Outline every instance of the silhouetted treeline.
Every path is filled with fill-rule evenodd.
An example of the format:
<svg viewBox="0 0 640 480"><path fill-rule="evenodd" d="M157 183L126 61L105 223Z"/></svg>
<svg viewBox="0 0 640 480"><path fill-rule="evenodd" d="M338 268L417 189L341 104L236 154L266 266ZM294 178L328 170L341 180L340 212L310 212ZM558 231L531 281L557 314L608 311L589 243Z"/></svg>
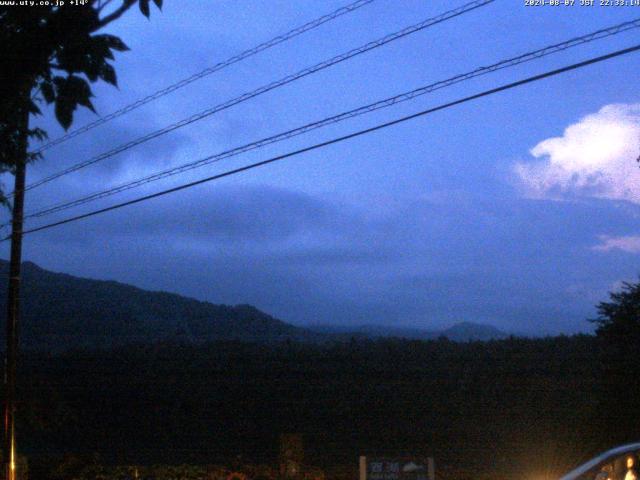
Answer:
<svg viewBox="0 0 640 480"><path fill-rule="evenodd" d="M432 454L440 467L458 468L477 474L538 474L566 471L590 454L607 447L617 426L609 423L604 432L600 404L602 382L598 340L590 335L541 339L512 339L490 342L456 343L445 340L425 342L396 340L362 341L324 346L289 343L273 346L228 342L195 347L175 345L135 346L100 352L71 352L57 355L29 354L22 359L20 378L19 445L32 461L72 452L81 455L98 455L101 461L114 464L189 463L221 463L241 455L246 461L275 462L280 432L301 432L304 436L308 463L317 465L356 464L358 455Z"/></svg>

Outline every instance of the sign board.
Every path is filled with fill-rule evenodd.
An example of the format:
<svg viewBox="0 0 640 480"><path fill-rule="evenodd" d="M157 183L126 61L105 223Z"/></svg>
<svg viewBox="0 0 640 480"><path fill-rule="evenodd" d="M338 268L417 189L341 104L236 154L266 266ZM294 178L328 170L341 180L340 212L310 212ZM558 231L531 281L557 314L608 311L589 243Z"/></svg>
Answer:
<svg viewBox="0 0 640 480"><path fill-rule="evenodd" d="M391 457L379 458L360 456L360 480L435 480L435 471L433 458Z"/></svg>

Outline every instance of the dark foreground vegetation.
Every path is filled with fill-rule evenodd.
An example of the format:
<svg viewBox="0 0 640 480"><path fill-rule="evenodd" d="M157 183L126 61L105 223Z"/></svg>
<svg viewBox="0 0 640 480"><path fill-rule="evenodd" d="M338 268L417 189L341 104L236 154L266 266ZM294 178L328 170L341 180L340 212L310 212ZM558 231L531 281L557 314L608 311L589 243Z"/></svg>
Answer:
<svg viewBox="0 0 640 480"><path fill-rule="evenodd" d="M350 465L355 476L358 455L433 454L439 470L449 472L446 478L527 478L565 472L586 457L617 442L635 440L637 411L626 411L638 403L624 398L637 390L634 377L602 377L613 367L600 338L585 336L538 339L510 339L490 342L456 343L445 340L425 342L396 340L362 341L324 346L290 343L269 346L232 342L195 346L166 345L125 347L108 351L55 354L25 354L20 375L19 447L29 459L30 469L41 478L54 478L46 469L71 452L79 459L106 464L229 464L240 455L244 463L276 463L279 434L296 431L304 435L306 463L330 470L334 465ZM620 399L612 410L611 399Z"/></svg>

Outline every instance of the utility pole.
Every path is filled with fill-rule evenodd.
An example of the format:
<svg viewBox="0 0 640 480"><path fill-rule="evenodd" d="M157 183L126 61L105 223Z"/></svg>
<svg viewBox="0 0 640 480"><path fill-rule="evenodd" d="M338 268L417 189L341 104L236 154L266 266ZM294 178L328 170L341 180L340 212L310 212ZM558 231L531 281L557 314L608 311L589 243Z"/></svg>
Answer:
<svg viewBox="0 0 640 480"><path fill-rule="evenodd" d="M27 139L29 119L29 111L24 104L18 111L20 126L18 144L16 150L15 178L13 204L10 260L7 307L6 338L6 351L4 385L4 436L2 461L4 465L4 480L17 480L17 461L15 423L15 411L16 379L18 347L19 300L21 273L21 259L25 185L27 154Z"/></svg>

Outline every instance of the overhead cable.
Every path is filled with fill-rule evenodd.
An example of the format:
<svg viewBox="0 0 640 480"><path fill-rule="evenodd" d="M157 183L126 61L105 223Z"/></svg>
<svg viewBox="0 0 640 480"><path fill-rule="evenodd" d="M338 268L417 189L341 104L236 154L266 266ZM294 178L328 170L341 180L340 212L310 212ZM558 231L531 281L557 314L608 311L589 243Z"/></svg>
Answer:
<svg viewBox="0 0 640 480"><path fill-rule="evenodd" d="M335 65L409 35L454 18L476 9L494 2L496 0L475 0L462 6L403 29L322 62L289 75L220 104L202 111L182 120L118 146L110 150L25 186L26 191L116 155L134 147L222 111L253 98Z"/></svg>
<svg viewBox="0 0 640 480"><path fill-rule="evenodd" d="M354 109L335 115L240 146L222 152L211 156L174 167L85 196L69 201L56 204L25 215L26 219L46 216L61 211L114 195L139 186L179 174L229 158L275 143L333 124L414 99L418 97L459 83L470 79L551 55L587 43L621 33L640 26L640 19L636 19L549 46L514 57L458 75Z"/></svg>
<svg viewBox="0 0 640 480"><path fill-rule="evenodd" d="M635 52L640 51L640 44L635 46L624 49L530 77L453 101L384 123L307 147L208 177L158 192L100 209L23 231L22 234L29 234L94 216L173 193L263 166L282 160L368 134L430 114L500 92L538 81L584 67ZM3 237L2 241L10 240L11 235Z"/></svg>
<svg viewBox="0 0 640 480"><path fill-rule="evenodd" d="M52 147L91 130L105 123L128 113L140 107L214 73L300 35L373 2L375 0L358 0L354 2L271 39L257 46L242 52L164 88L144 97L109 114L101 117L90 123L69 132L40 146L36 152L40 153Z"/></svg>

